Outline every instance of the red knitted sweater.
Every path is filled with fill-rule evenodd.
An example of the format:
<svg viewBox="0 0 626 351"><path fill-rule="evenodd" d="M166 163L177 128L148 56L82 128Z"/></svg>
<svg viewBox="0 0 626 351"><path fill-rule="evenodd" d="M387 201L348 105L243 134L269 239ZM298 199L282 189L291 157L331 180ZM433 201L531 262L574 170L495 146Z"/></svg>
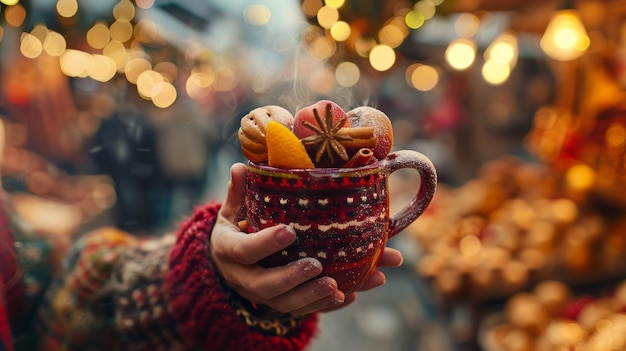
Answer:
<svg viewBox="0 0 626 351"><path fill-rule="evenodd" d="M182 337L191 344L199 346L204 350L255 351L302 350L309 342L315 332L318 318L315 314L301 321L299 325L284 336L269 335L265 332L250 328L237 314L224 291L229 289L221 283L210 258L209 239L212 228L216 220L220 205L210 204L195 211L194 215L182 226L175 246L171 252L169 264L170 269L166 279L165 288L171 300L171 307L173 315L182 326Z"/></svg>

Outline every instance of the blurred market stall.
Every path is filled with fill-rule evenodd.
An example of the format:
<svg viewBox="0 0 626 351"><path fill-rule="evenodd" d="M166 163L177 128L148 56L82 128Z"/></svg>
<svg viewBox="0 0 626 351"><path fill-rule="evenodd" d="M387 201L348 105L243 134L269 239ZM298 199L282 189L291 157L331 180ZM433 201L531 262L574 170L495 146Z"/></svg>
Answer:
<svg viewBox="0 0 626 351"><path fill-rule="evenodd" d="M36 228L70 241L95 228L111 225L138 235L156 235L169 230L198 203L222 197L229 165L242 159L236 136L241 116L256 107L274 103L292 111L325 97L347 108L371 104L388 113L394 125L395 148L420 150L436 164L441 184L430 210L405 232L399 246L405 250L410 283L426 287L422 319L443 323L451 349L528 350L585 349L597 336L623 326L626 255L625 207L626 203L626 118L624 102L626 83L626 1L616 0L384 0L221 1L173 0L0 0L0 117L6 128L7 142L2 169L2 185L12 196L17 209ZM547 285L552 293L564 292L561 303L573 306L611 290L611 307L603 300L595 319L549 310L535 300ZM413 194L413 175L393 177L391 188L399 194ZM540 311L538 320L519 322L519 302ZM550 326L576 338L547 339L541 329ZM412 324L407 338L425 338L428 333ZM469 333L455 333L459 318L471 326Z"/></svg>

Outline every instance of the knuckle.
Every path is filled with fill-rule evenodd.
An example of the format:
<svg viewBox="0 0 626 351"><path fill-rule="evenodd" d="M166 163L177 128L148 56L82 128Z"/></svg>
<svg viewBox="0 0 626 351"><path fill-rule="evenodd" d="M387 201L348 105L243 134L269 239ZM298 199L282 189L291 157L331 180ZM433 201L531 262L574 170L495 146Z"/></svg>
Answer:
<svg viewBox="0 0 626 351"><path fill-rule="evenodd" d="M303 306L307 306L314 302L315 300L310 294L306 293L305 293L301 295L299 299L301 303Z"/></svg>
<svg viewBox="0 0 626 351"><path fill-rule="evenodd" d="M247 262L248 256L244 246L240 243L234 245L232 249L231 254L235 261L243 263Z"/></svg>
<svg viewBox="0 0 626 351"><path fill-rule="evenodd" d="M273 297L270 291L263 286L257 281L250 281L245 283L244 288L248 293L249 294L255 296L257 300L267 301Z"/></svg>

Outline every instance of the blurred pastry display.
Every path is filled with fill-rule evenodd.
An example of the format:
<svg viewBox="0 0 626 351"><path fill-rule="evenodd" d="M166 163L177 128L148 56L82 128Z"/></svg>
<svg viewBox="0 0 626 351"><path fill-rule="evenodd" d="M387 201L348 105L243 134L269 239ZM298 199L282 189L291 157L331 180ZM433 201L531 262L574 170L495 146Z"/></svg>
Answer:
<svg viewBox="0 0 626 351"><path fill-rule="evenodd" d="M541 281L558 278L571 285L579 285L626 277L626 223L622 207L590 193L581 192L581 188L572 186L567 174L554 172L552 168L540 164L527 162L510 155L484 165L476 178L457 188L439 187L432 205L419 223L415 223L407 229L423 250L416 264L417 273L431 282L433 288L444 301L481 301L509 296Z"/></svg>
<svg viewBox="0 0 626 351"><path fill-rule="evenodd" d="M531 291L516 293L507 301L503 315L495 315L485 321L480 336L482 346L487 351L542 351L565 350L622 351L626 350L626 291L626 279L607 292L589 295L573 296L568 286L559 281L545 281L535 286Z"/></svg>

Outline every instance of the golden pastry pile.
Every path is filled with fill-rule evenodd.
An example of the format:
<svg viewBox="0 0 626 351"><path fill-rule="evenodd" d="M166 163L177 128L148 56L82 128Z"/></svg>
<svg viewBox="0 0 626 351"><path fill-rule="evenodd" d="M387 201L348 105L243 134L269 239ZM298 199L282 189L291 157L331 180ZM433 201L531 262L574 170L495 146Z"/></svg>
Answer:
<svg viewBox="0 0 626 351"><path fill-rule="evenodd" d="M606 204L578 198L567 192L559 175L542 165L528 162L511 156L490 162L482 167L477 177L456 188L440 186L428 211L407 229L409 235L416 239L423 252L416 265L417 272L431 283L436 292L447 300L486 300L505 297L524 288L539 278L561 278L572 284L626 275L626 220L621 211Z"/></svg>
<svg viewBox="0 0 626 351"><path fill-rule="evenodd" d="M624 281L613 290L599 296L582 296L574 298L569 288L559 281L548 281L538 284L531 292L521 292L514 295L508 300L505 307L504 320L485 327L483 341L486 351L549 351L562 350L585 351L626 351L626 281Z"/></svg>

